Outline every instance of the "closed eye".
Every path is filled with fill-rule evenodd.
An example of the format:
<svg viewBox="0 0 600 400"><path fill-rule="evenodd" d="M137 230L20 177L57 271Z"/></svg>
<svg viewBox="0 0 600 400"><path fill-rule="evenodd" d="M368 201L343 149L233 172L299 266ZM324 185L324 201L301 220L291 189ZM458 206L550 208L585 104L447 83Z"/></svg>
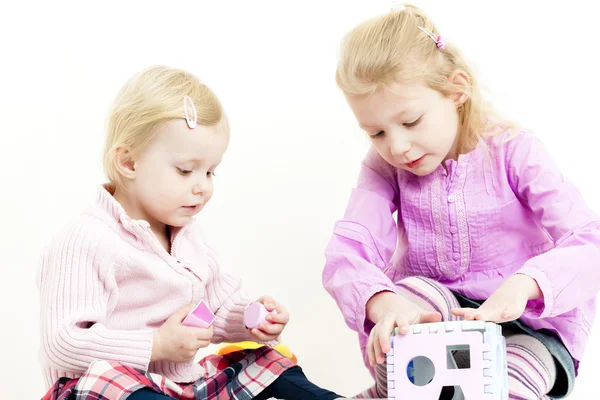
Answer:
<svg viewBox="0 0 600 400"><path fill-rule="evenodd" d="M421 114L421 116L412 122L402 124L405 126L408 127L413 127L417 125L421 122L423 116Z"/></svg>
<svg viewBox="0 0 600 400"><path fill-rule="evenodd" d="M190 170L185 170L177 167L177 170L179 174L183 176L187 176L187 175L191 174L192 171Z"/></svg>

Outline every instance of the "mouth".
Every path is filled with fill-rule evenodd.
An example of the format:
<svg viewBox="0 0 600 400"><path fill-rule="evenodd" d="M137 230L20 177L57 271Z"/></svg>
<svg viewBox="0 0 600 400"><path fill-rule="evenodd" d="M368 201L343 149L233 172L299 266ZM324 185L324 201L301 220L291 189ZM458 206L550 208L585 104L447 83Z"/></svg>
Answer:
<svg viewBox="0 0 600 400"><path fill-rule="evenodd" d="M182 208L187 211L192 213L196 212L200 210L202 206L202 204L198 204L194 205L188 206L183 206Z"/></svg>
<svg viewBox="0 0 600 400"><path fill-rule="evenodd" d="M425 155L417 159L405 164L409 169L412 169L418 167L419 165L423 160L425 156Z"/></svg>

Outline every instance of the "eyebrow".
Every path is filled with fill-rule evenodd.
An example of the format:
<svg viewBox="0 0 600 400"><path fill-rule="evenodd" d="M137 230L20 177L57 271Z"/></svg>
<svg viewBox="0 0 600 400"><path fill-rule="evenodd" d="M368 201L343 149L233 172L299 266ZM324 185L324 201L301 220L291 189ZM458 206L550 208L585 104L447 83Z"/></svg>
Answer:
<svg viewBox="0 0 600 400"><path fill-rule="evenodd" d="M182 158L176 158L175 161L177 163L186 163L190 162L196 164L201 164L204 162L206 162L206 159L192 158L186 158L180 157ZM221 159L216 161L213 165L219 165L222 161Z"/></svg>
<svg viewBox="0 0 600 400"><path fill-rule="evenodd" d="M410 110L405 109L395 114L392 118L394 121L405 114L407 114ZM364 129L365 128L372 128L377 126L375 125L367 125L359 124L360 127Z"/></svg>

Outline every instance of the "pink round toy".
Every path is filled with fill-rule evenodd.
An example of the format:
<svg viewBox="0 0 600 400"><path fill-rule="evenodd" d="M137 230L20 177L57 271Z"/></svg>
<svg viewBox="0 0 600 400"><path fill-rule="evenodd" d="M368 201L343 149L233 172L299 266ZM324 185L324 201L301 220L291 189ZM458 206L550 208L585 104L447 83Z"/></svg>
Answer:
<svg viewBox="0 0 600 400"><path fill-rule="evenodd" d="M244 319L245 328L254 329L254 328L258 329L259 325L265 323L270 324L272 323L266 320L267 314L276 314L277 312L275 309L270 312L266 309L264 305L258 302L252 302L248 307L245 312Z"/></svg>

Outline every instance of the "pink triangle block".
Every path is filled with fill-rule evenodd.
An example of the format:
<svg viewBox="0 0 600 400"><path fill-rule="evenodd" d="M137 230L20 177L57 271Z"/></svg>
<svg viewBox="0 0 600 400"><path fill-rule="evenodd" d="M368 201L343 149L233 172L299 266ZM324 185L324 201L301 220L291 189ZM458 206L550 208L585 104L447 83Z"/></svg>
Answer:
<svg viewBox="0 0 600 400"><path fill-rule="evenodd" d="M201 328L209 328L212 324L216 318L215 314L212 312L203 299L198 304L195 309L190 312L182 322L183 325Z"/></svg>

